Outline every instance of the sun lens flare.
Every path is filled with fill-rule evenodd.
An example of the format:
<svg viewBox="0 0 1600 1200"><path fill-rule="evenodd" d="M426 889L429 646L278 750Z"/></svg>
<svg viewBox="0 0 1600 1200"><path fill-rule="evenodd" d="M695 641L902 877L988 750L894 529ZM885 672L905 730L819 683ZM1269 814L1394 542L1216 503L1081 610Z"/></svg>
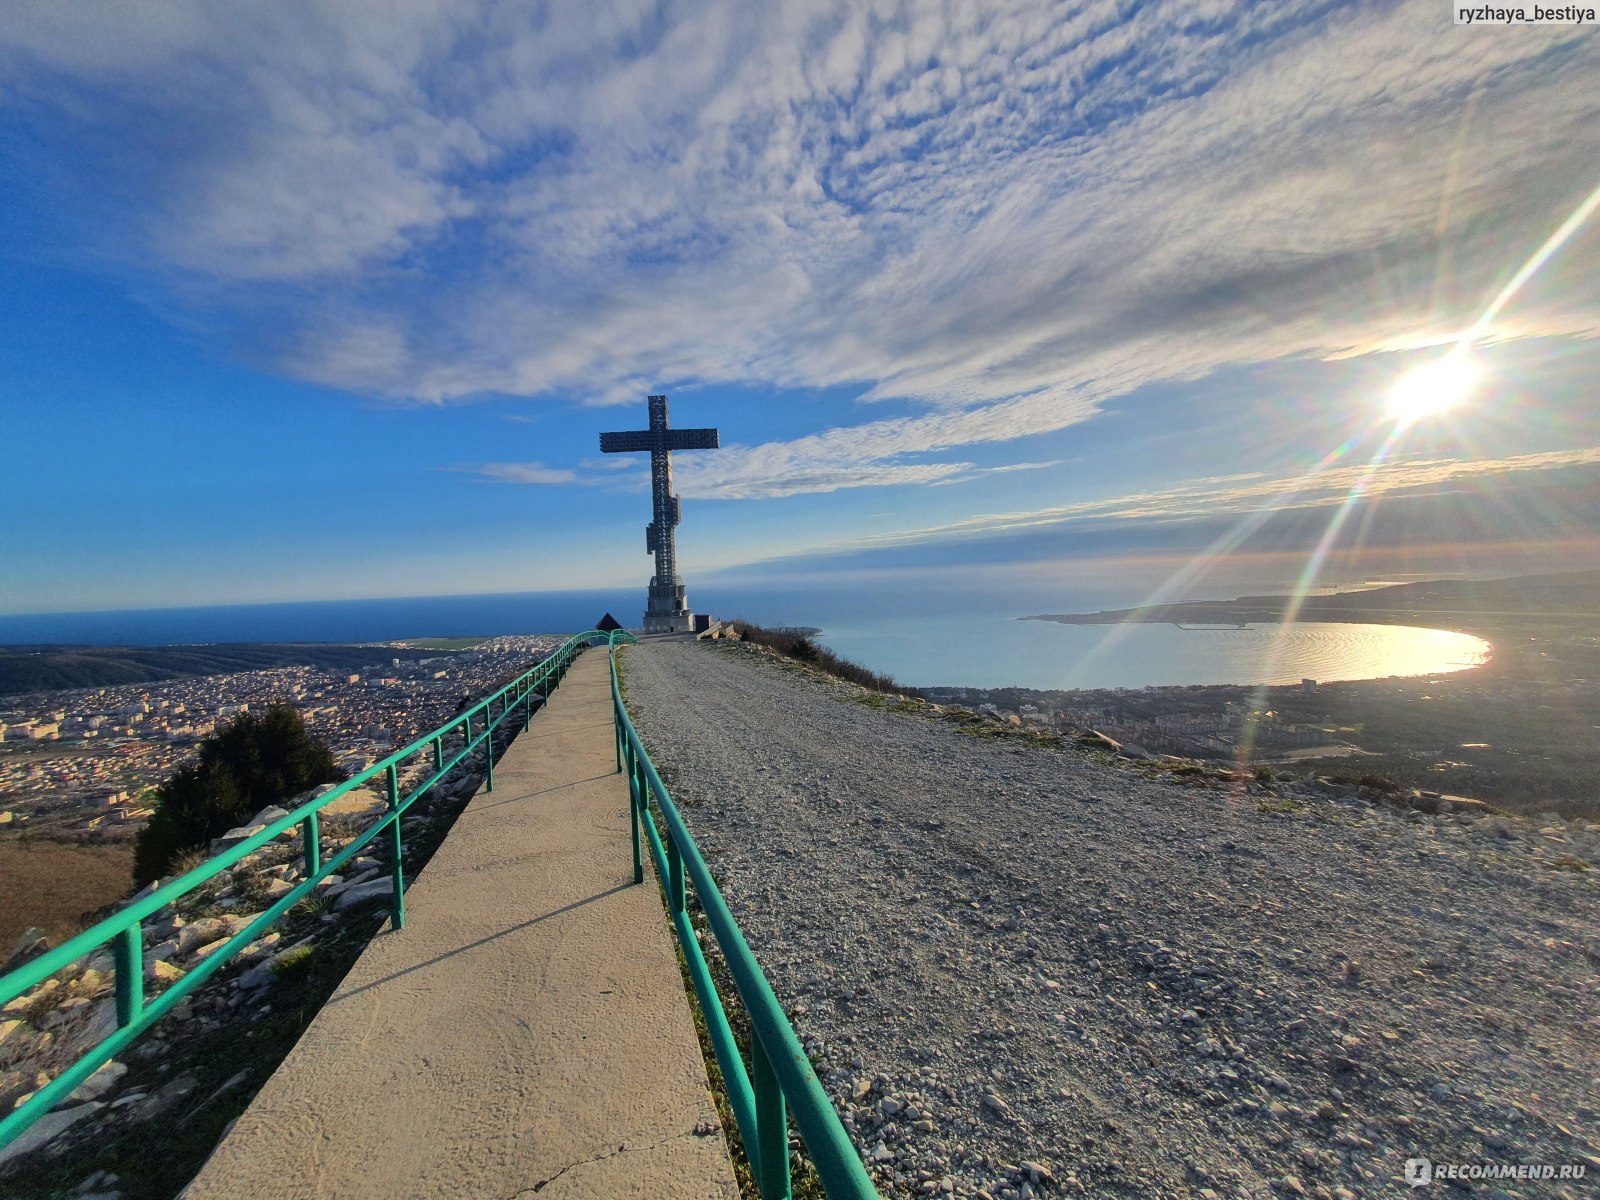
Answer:
<svg viewBox="0 0 1600 1200"><path fill-rule="evenodd" d="M1481 375L1479 366L1463 353L1458 351L1414 367L1401 376L1392 387L1388 397L1390 414L1402 427L1457 407L1471 395Z"/></svg>

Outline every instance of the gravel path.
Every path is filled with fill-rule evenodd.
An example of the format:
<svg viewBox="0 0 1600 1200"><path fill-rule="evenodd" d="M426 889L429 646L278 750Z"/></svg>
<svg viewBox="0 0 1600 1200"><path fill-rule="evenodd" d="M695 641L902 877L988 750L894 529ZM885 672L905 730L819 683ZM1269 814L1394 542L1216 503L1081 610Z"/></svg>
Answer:
<svg viewBox="0 0 1600 1200"><path fill-rule="evenodd" d="M1270 787L1155 771L1075 747L1052 749L963 733L957 721L869 705L860 691L738 645L652 640L624 652L629 708L763 966L886 1194L1333 1197L1403 1195L1403 1161L1584 1164L1584 1181L1477 1184L1480 1195L1593 1196L1600 1169L1595 1083L1600 1076L1600 896L1594 864L1600 830L1394 811L1348 792Z"/></svg>

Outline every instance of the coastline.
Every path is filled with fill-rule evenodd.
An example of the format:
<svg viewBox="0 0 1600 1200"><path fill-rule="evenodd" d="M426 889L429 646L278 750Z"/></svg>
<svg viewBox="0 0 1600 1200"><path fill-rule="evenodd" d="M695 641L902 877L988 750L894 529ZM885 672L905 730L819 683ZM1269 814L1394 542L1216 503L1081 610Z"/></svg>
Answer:
<svg viewBox="0 0 1600 1200"><path fill-rule="evenodd" d="M1319 598L1299 609L1297 620L1398 625L1468 634L1491 648L1483 664L1451 671L1319 683L1314 692L1283 684L1257 686L1225 684L1149 688L1143 695L1090 688L1056 693L1006 688L1006 697L1016 707L1055 695L1059 703L1102 708L1132 718L1211 712L1231 702L1275 712L1279 721L1320 729L1361 750L1360 770L1407 786L1480 798L1524 812L1558 811L1593 819L1600 808L1592 784L1593 763L1600 760L1600 615L1588 611L1600 571L1482 583L1398 585L1409 604L1385 603L1384 590ZM1272 624L1265 618L1284 615L1285 597L1246 597L1231 601L1206 601L1094 613L1044 614L1028 618L1066 624L1167 623L1228 615ZM1308 754L1295 767L1339 771L1333 756Z"/></svg>
<svg viewBox="0 0 1600 1200"><path fill-rule="evenodd" d="M1087 613L1039 613L1016 619L1074 625L1143 624L1203 625L1240 628L1258 624L1356 623L1460 633L1486 641L1496 653L1519 636L1538 636L1539 632L1600 629L1600 571L1590 570L1496 580L1442 580L1392 585L1307 598L1290 595L1243 596L1228 600L1182 601Z"/></svg>

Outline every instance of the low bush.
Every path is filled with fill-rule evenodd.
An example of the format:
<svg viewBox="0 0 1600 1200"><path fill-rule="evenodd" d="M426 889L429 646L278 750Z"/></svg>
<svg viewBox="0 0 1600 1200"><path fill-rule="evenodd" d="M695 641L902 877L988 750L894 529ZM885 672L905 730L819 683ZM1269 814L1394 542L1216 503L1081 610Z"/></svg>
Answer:
<svg viewBox="0 0 1600 1200"><path fill-rule="evenodd" d="M812 631L786 627L768 628L741 621L730 622L740 639L770 648L791 659L852 683L883 693L897 693L900 689L891 676L871 670L841 657L827 647L815 642Z"/></svg>
<svg viewBox="0 0 1600 1200"><path fill-rule="evenodd" d="M204 853L211 841L264 807L282 802L318 784L337 781L341 777L328 746L308 733L298 712L285 704L274 704L260 714L245 712L203 740L197 761L181 768L156 790L156 812L136 840L133 872L138 887L172 873L174 864L190 852Z"/></svg>

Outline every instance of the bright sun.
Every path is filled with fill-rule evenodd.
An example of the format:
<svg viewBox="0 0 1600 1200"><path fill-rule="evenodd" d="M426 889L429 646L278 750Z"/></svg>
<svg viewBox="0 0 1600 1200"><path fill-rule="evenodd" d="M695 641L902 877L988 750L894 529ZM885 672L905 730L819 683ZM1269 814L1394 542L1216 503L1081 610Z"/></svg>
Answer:
<svg viewBox="0 0 1600 1200"><path fill-rule="evenodd" d="M1458 406L1470 395L1481 374L1479 367L1463 353L1458 351L1411 368L1396 381L1389 394L1390 415L1403 427Z"/></svg>

